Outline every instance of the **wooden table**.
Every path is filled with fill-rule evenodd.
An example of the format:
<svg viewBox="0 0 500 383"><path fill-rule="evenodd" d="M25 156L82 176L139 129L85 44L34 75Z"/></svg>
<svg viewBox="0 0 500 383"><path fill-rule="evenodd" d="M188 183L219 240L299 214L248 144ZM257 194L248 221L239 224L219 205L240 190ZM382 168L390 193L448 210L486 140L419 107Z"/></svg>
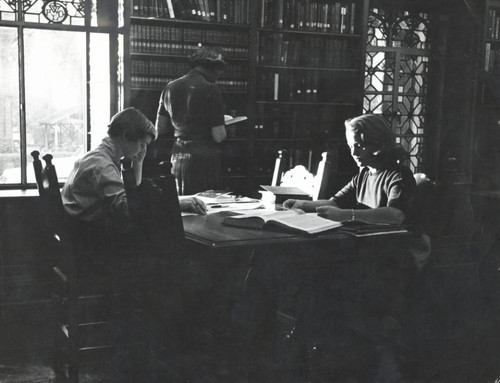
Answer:
<svg viewBox="0 0 500 383"><path fill-rule="evenodd" d="M291 380L299 374L309 356L291 348L289 338L293 332L298 333L304 352L317 338L326 341L337 337L325 333L332 329L330 324L332 316L338 318L336 311L347 307L353 299L370 301L371 287L359 289L366 277L383 280L392 264L396 270L401 260L400 252L408 242L408 234L395 234L358 238L333 230L316 235L297 234L284 231L247 229L223 225L222 221L228 212L202 216L183 216L185 236L190 248L189 255L202 270L197 269L198 278L193 279L194 283L206 282L198 288L199 317L203 324L216 325L222 332L225 328L236 329L237 335L231 332L236 347L244 345L248 351L238 358L235 350L236 364L245 364L246 360L266 359L263 366L253 361L251 368L258 369L264 378L269 378L264 368L271 368L270 375L281 369L291 374ZM391 279L389 292L379 288L374 304L379 305L381 295L390 303L392 293L398 289ZM336 327L336 334L350 334L351 312L341 321L343 327ZM210 277L200 277L202 271L209 273Z"/></svg>
<svg viewBox="0 0 500 383"><path fill-rule="evenodd" d="M257 247L283 245L294 245L306 242L311 243L344 239L342 240L347 240L350 236L333 231L329 231L322 234L312 236L310 235L291 233L281 229L271 230L260 230L241 228L231 226L223 225L222 221L229 213L223 212L203 216L197 215L183 217L185 236L187 240L213 249L232 248L246 249Z"/></svg>

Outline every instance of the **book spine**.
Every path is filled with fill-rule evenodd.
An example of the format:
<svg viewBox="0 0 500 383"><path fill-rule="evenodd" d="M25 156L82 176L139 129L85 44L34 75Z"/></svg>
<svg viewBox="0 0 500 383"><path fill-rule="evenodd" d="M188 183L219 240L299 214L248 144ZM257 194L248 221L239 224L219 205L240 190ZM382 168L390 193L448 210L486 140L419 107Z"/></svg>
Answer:
<svg viewBox="0 0 500 383"><path fill-rule="evenodd" d="M279 73L274 73L273 82L273 100L276 101L278 100L279 96Z"/></svg>
<svg viewBox="0 0 500 383"><path fill-rule="evenodd" d="M168 15L169 15L171 19L175 19L174 5L173 7L172 2L172 0L166 0L167 2Z"/></svg>
<svg viewBox="0 0 500 383"><path fill-rule="evenodd" d="M494 37L494 32L495 28L494 27L496 16L496 10L494 9L489 9L488 11L487 30L487 39L493 39Z"/></svg>
<svg viewBox="0 0 500 383"><path fill-rule="evenodd" d="M275 0L275 15L274 13L275 21L275 28L279 29L283 28L283 14L284 6L283 1L285 0Z"/></svg>
<svg viewBox="0 0 500 383"><path fill-rule="evenodd" d="M132 7L132 15L135 16L140 16L141 5L140 4L140 0L133 0Z"/></svg>
<svg viewBox="0 0 500 383"><path fill-rule="evenodd" d="M339 32L342 33L346 33L347 31L347 7L344 5L342 5L340 9L340 28Z"/></svg>
<svg viewBox="0 0 500 383"><path fill-rule="evenodd" d="M335 33L339 33L340 31L340 26L341 10L341 6L340 2L335 2L333 7L332 8L332 32Z"/></svg>
<svg viewBox="0 0 500 383"><path fill-rule="evenodd" d="M499 40L500 36L500 26L499 28L500 22L500 16L497 16L495 19L495 27L493 39L498 40Z"/></svg>
<svg viewBox="0 0 500 383"><path fill-rule="evenodd" d="M486 72L488 72L490 67L491 46L491 44L490 43L486 43L485 50L484 70Z"/></svg>
<svg viewBox="0 0 500 383"><path fill-rule="evenodd" d="M355 33L356 27L356 5L353 1L353 3L351 3L350 17L350 33L353 34Z"/></svg>

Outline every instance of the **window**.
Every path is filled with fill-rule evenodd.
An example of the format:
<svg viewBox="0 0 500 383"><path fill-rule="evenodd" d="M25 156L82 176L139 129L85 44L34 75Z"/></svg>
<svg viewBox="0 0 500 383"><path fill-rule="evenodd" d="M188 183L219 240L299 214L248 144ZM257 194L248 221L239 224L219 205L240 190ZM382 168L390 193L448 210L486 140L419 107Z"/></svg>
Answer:
<svg viewBox="0 0 500 383"><path fill-rule="evenodd" d="M365 69L365 92L363 106L364 112L383 115L390 123L396 136L397 142L401 144L409 154L407 164L413 172L422 171L422 152L424 137L425 115L429 51L429 18L427 14L393 10L371 9L369 17L367 47Z"/></svg>
<svg viewBox="0 0 500 383"><path fill-rule="evenodd" d="M118 34L118 25L114 25L108 9L104 19L100 15L100 10L95 0L61 0L57 1L37 0L0 0L0 62L2 69L0 80L0 187L26 187L34 182L30 152L37 149L41 154L52 153L60 181L64 181L72 168L75 160L88 150L98 145L106 134L108 121L114 106L111 101L111 88L117 84L117 79L110 78L111 70L117 71L117 64L110 53L117 48ZM108 6L117 0L107 0L103 3Z"/></svg>

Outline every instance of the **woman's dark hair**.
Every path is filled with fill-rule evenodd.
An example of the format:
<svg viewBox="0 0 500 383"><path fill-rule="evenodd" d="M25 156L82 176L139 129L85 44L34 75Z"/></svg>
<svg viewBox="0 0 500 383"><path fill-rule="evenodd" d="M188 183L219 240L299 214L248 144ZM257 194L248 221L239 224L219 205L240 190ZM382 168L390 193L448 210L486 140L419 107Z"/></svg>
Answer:
<svg viewBox="0 0 500 383"><path fill-rule="evenodd" d="M111 137L117 137L124 135L126 139L133 141L137 141L144 138L147 135L151 135L154 141L156 137L156 132L155 127L153 124L145 115L135 108L130 107L114 115L108 125L108 135Z"/></svg>
<svg viewBox="0 0 500 383"><path fill-rule="evenodd" d="M189 61L192 68L197 66L201 66L206 68L210 70L224 70L226 66L226 62L224 60L224 54L223 50L217 47L202 46L191 55L189 57Z"/></svg>

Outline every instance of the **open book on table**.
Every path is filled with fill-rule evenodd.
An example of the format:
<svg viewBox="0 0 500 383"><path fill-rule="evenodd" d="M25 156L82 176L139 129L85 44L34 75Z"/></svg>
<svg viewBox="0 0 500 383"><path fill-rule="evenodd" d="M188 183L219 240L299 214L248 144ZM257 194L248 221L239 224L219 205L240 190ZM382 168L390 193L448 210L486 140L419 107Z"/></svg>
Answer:
<svg viewBox="0 0 500 383"><path fill-rule="evenodd" d="M340 227L342 223L319 217L316 213L305 213L300 210L293 210L279 211L263 209L249 212L244 212L224 218L223 223L227 225L246 228L262 229L269 225L274 225L286 228L292 231L296 231L310 234L314 234Z"/></svg>
<svg viewBox="0 0 500 383"><path fill-rule="evenodd" d="M291 231L295 231L310 234L317 234L329 230L339 228L339 232L358 237L392 234L408 233L410 230L410 226L383 224L373 224L362 221L349 221L341 222L329 220L318 216L317 213L305 213L300 210L291 210L279 211L264 209L249 211L243 211L239 212L235 215L224 217L223 224L233 226L245 228L262 229L273 225L281 227Z"/></svg>

